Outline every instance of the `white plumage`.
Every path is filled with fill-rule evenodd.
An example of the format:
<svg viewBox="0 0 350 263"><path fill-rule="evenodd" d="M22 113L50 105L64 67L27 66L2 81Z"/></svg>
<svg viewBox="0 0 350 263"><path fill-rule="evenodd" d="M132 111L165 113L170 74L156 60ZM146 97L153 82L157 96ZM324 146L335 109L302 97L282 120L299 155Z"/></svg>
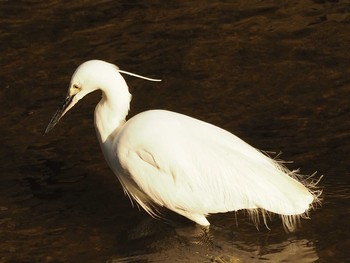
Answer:
<svg viewBox="0 0 350 263"><path fill-rule="evenodd" d="M265 222L265 212L272 212L281 215L285 227L290 231L294 229L299 218L307 213L313 203L318 202L319 190L314 190L316 182L301 182L296 173L290 171L274 160L227 131L205 122L177 113L164 110L150 110L139 114L125 122L131 99L127 84L119 72L140 76L120 70L115 66L104 61L92 60L82 64L73 75L65 103L54 115L45 132L51 130L65 113L78 101L87 94L98 89L102 89L102 98L95 110L95 125L98 138L106 160L113 171L117 176L127 194L134 199L151 215L158 215L157 206L165 207L192 220L200 225L209 226L206 216L210 214L248 209L257 221L258 211L261 211Z"/></svg>

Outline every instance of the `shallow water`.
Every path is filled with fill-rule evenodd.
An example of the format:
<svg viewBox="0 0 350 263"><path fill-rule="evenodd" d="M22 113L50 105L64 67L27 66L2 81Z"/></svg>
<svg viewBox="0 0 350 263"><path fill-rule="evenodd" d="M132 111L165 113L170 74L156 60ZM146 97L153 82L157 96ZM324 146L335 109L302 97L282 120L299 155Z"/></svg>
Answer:
<svg viewBox="0 0 350 263"><path fill-rule="evenodd" d="M219 1L192 1L185 3L174 1L50 1L0 1L0 66L1 147L0 157L2 168L0 179L0 262L271 262L347 262L349 253L349 178L350 123L349 119L350 77L350 4L346 1ZM101 94L90 95L70 112L49 135L41 136L51 116L63 100L71 74L81 62L95 58L114 62L123 69L152 77L164 79L162 83L153 83L126 77L133 95L130 115L152 108L162 108L187 114L218 125L234 133L259 149L274 152L283 152L281 158L295 161L287 166L292 169L300 168L302 173L324 175L320 185L324 189L322 206L317 208L295 233L286 233L277 217L269 222L270 231L261 224L259 232L243 212L210 216L212 226L208 237L198 238L194 226L176 215L169 215L165 221L157 221L132 206L103 159L93 128L93 109Z"/></svg>

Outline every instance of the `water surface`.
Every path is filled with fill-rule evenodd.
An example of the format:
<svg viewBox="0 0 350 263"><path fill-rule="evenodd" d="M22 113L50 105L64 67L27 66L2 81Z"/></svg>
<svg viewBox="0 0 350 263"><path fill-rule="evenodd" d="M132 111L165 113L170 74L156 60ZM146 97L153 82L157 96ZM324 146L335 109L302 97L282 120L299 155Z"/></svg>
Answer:
<svg viewBox="0 0 350 263"><path fill-rule="evenodd" d="M0 262L316 262L348 262L349 234L349 175L350 125L349 121L350 75L350 4L346 1L192 1L185 3L178 1L0 1L0 122L1 151L0 202ZM257 230L244 212L215 215L209 218L213 226L207 238L190 237L194 225L172 214L166 221L157 221L132 206L103 159L93 128L93 110L101 94L90 95L77 105L48 136L42 134L51 116L63 100L71 75L77 66L84 61L97 58L115 63L123 69L152 77L164 79L162 83L152 83L126 77L133 96L130 115L152 108L162 108L187 114L223 127L260 149L273 152L283 152L281 158L295 161L287 165L291 169L300 168L302 173L324 175L319 187L324 189L323 204L310 214L311 220L303 220L300 228L295 233L285 233L277 216L269 224L271 231L262 226Z"/></svg>

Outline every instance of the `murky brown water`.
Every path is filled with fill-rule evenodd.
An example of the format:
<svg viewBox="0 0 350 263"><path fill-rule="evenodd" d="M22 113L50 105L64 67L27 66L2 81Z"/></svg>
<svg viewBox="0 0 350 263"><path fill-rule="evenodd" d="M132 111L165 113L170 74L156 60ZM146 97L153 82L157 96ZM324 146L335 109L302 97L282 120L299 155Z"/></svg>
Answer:
<svg viewBox="0 0 350 263"><path fill-rule="evenodd" d="M187 4L180 1L0 1L0 95L1 119L0 234L0 262L269 262L345 262L349 260L349 209L350 91L350 7L349 1L220 1L191 1ZM211 243L199 242L181 234L178 227L154 220L144 213L132 208L115 177L107 166L100 151L93 127L93 109L98 100L99 94L92 95L85 99L46 137L41 136L51 116L61 102L74 69L82 62L94 58L103 59L117 64L123 69L163 80L161 84L127 78L133 97L131 115L150 108L163 108L187 114L213 123L233 132L256 147L268 151L283 152L282 159L293 160L289 168L301 168L303 173L309 174L317 171L325 176L320 184L324 189L324 201L322 207L311 213L311 220L303 220L301 229L291 234L285 233L279 220L270 221L271 231L262 227L258 232L244 213L238 213L238 226L233 213L212 216ZM172 220L189 231L192 226L170 214Z"/></svg>

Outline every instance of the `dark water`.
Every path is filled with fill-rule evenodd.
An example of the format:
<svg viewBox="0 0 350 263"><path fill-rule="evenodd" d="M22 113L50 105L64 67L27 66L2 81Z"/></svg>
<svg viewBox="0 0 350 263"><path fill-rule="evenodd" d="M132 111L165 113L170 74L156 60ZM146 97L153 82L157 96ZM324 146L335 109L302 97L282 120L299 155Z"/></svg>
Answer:
<svg viewBox="0 0 350 263"><path fill-rule="evenodd" d="M0 262L271 262L349 262L350 130L350 5L348 1L256 1L120 1L22 1L0 0L0 113L1 163L0 190ZM270 231L261 226L258 232L244 213L219 215L209 218L213 225L208 243L189 237L187 232L194 227L176 216L168 215L171 220L185 229L153 219L130 205L115 177L107 166L100 151L93 127L93 109L100 95L94 94L85 99L46 137L41 136L51 116L63 99L72 73L81 62L96 58L106 60L117 64L123 69L163 80L160 84L147 82L127 77L133 97L131 115L150 108L162 108L187 114L218 125L234 133L256 147L268 151L283 152L282 159L295 161L287 166L292 169L301 168L302 173L310 174L315 171L325 176L319 185L324 189L323 205L311 213L311 220L303 220L302 225L296 233L285 233L277 217L269 223Z"/></svg>

